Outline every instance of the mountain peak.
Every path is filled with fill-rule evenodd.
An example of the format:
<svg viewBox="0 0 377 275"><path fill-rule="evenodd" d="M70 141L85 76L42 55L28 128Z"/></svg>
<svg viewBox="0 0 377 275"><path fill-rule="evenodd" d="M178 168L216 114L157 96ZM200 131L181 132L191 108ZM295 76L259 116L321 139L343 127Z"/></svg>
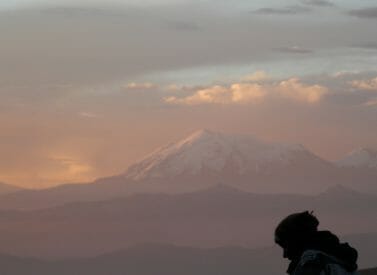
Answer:
<svg viewBox="0 0 377 275"><path fill-rule="evenodd" d="M377 150L372 149L368 148L358 148L345 156L344 158L338 161L337 162L338 165L344 167L360 167L373 168L377 168Z"/></svg>
<svg viewBox="0 0 377 275"><path fill-rule="evenodd" d="M301 145L291 145L268 143L258 140L252 136L242 135L232 135L204 129L195 132L182 140L160 148L140 162L130 166L125 175L128 178L135 180L149 179L153 178L168 179L174 179L180 176L186 177L215 175L219 178L226 173L236 175L245 175L252 170L256 174L264 166L272 163L286 165L299 157L308 157L313 156Z"/></svg>
<svg viewBox="0 0 377 275"><path fill-rule="evenodd" d="M366 154L370 156L377 156L377 150L371 148L361 147L351 152L350 154Z"/></svg>
<svg viewBox="0 0 377 275"><path fill-rule="evenodd" d="M220 138L223 134L219 132L215 132L207 129L202 129L197 131L196 131L191 134L186 138L182 139L181 141L177 143L178 145L191 144L197 142L204 142L213 139Z"/></svg>
<svg viewBox="0 0 377 275"><path fill-rule="evenodd" d="M215 132L211 130L207 129L201 129L192 133L188 138L195 139L199 138L203 138L212 136L220 134L219 132Z"/></svg>

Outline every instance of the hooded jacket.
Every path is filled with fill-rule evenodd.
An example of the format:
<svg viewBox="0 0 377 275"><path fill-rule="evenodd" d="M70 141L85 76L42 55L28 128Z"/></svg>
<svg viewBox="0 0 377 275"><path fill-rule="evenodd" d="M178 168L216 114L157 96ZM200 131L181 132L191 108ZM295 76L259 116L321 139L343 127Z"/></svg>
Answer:
<svg viewBox="0 0 377 275"><path fill-rule="evenodd" d="M328 231L317 231L301 240L299 247L295 247L299 251L298 256L291 260L287 273L291 275L320 275L324 274L329 275L338 275L353 274L357 269L357 260L358 252L347 243L340 243L338 238L335 235Z"/></svg>

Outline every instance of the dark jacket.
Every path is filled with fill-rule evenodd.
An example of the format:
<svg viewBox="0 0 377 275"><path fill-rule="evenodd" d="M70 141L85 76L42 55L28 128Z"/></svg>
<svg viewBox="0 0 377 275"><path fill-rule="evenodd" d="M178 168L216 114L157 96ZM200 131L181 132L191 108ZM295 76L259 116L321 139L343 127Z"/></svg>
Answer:
<svg viewBox="0 0 377 275"><path fill-rule="evenodd" d="M287 271L288 274L295 275L320 275L318 274L334 275L353 274L357 269L357 259L358 255L357 251L346 243L340 243L338 238L335 235L328 231L318 231L304 239L300 245L300 251L299 256L293 259L292 260Z"/></svg>

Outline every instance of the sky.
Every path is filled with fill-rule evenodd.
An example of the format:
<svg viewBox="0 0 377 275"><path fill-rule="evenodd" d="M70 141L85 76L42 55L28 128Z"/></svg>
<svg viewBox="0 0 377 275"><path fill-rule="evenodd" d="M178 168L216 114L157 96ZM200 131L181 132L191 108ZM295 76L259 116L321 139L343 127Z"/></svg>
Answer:
<svg viewBox="0 0 377 275"><path fill-rule="evenodd" d="M97 178L124 172L128 166L160 146L185 137L195 130L205 128L228 133L250 134L264 140L301 144L325 159L336 160L358 147L377 148L377 6L374 0L291 0L271 1L179 0L111 1L13 0L0 2L0 181L30 188L43 188L64 183L87 182Z"/></svg>

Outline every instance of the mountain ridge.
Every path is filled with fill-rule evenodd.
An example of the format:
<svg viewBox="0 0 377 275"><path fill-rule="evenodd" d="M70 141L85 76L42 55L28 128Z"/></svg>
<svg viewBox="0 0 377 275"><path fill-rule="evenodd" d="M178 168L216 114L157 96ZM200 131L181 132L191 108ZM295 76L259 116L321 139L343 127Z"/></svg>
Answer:
<svg viewBox="0 0 377 275"><path fill-rule="evenodd" d="M51 258L88 256L101 254L147 242L170 243L178 245L208 248L223 246L233 246L260 247L272 243L273 229L281 218L293 212L311 210L320 218L322 224L340 234L363 233L371 230L377 231L375 216L377 209L377 196L337 196L335 200L332 195L326 196L256 194L236 190L231 187L219 185L202 191L180 194L136 194L128 197L96 202L77 202L51 208L29 211L0 211L0 244L0 252L26 256L34 256ZM47 229L50 237L44 238Z"/></svg>
<svg viewBox="0 0 377 275"><path fill-rule="evenodd" d="M27 210L47 208L76 201L92 201L112 199L137 193L159 193L176 194L202 190L218 184L228 185L249 192L262 194L266 193L285 194L295 193L300 194L317 194L335 185L342 185L360 192L377 194L377 169L372 169L361 167L341 167L333 163L320 158L301 145L286 145L266 143L245 135L228 135L206 130L198 131L186 138L158 149L141 161L136 163L128 169L126 173L98 179L90 183L60 185L52 188L39 190L23 190L9 194L1 195L0 209L20 209ZM152 176L144 176L151 173Z"/></svg>
<svg viewBox="0 0 377 275"><path fill-rule="evenodd" d="M336 164L342 167L361 167L370 168L374 169L377 168L377 150L376 150L369 148L358 148L336 162Z"/></svg>
<svg viewBox="0 0 377 275"><path fill-rule="evenodd" d="M206 170L209 172L220 173L229 166L233 168L233 173L240 175L247 173L250 169L255 170L256 173L266 165L270 163L279 163L288 165L291 160L296 158L295 154L304 154L315 159L315 156L301 145L291 145L272 143L266 143L259 140L254 137L245 135L232 135L215 132L204 129L195 132L188 137L176 142L171 143L156 150L142 160L130 166L124 174L126 178L137 180L156 178L170 178L182 175L197 175Z"/></svg>
<svg viewBox="0 0 377 275"><path fill-rule="evenodd" d="M82 258L51 261L32 258L22 258L14 256L4 255L0 255L0 261L2 268L7 274L18 275L36 274L43 275L56 274L54 275L84 274L103 275L108 274L119 275L123 274L146 275L163 274L172 275L176 274L191 275L235 274L246 275L252 273L256 273L264 275L278 274L283 273L287 266L288 262L282 259L280 250L277 246L255 249L239 247L222 247L210 249L203 249L192 247L177 246L169 244L146 244L130 248L126 250L118 251L89 258ZM360 275L373 275L376 269L359 270ZM361 268L376 266L371 258Z"/></svg>
<svg viewBox="0 0 377 275"><path fill-rule="evenodd" d="M0 196L2 195L9 194L23 190L25 190L24 188L14 185L2 182L0 182Z"/></svg>

